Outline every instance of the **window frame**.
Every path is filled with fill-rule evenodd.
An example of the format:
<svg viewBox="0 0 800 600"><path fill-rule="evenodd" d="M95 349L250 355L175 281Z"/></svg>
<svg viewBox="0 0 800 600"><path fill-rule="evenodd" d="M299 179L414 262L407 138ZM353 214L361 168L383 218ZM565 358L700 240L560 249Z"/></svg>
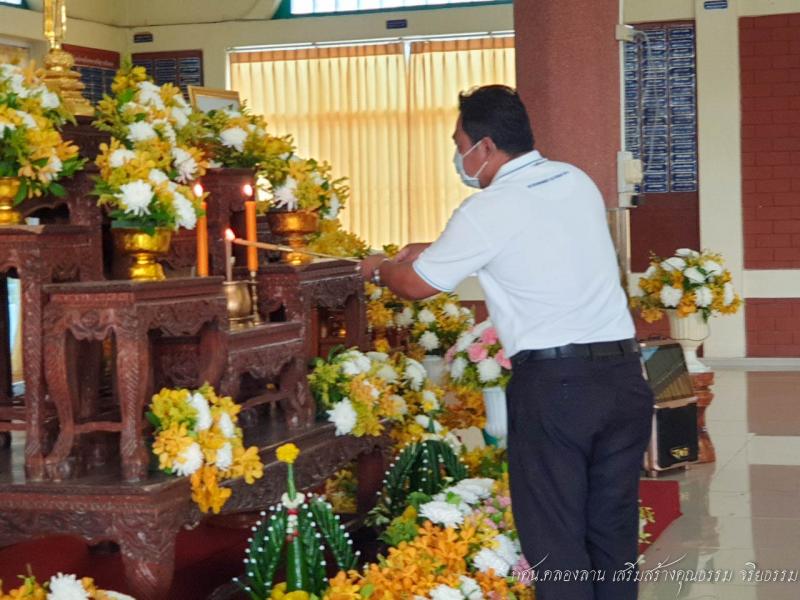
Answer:
<svg viewBox="0 0 800 600"><path fill-rule="evenodd" d="M489 0L481 2L471 2L459 1L452 4L412 6L357 10L353 11L345 11L325 12L301 14L293 14L291 11L291 4L292 0L282 0L272 20L285 19L308 18L339 16L346 16L387 13L388 14L402 12L436 10L455 8L493 6L513 4L513 0Z"/></svg>

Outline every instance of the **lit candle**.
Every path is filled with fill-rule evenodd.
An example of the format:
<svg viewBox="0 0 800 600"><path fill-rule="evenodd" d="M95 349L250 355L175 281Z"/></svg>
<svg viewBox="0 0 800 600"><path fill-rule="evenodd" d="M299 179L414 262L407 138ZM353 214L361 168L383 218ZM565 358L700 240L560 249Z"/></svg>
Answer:
<svg viewBox="0 0 800 600"><path fill-rule="evenodd" d="M243 186L243 192L246 197L250 198L253 196L254 190L252 185L248 183Z"/></svg>
<svg viewBox="0 0 800 600"><path fill-rule="evenodd" d="M233 281L233 272L232 274L233 266L232 243L235 238L234 232L230 229L226 229L225 234L225 251L226 273L226 281Z"/></svg>
<svg viewBox="0 0 800 600"><path fill-rule="evenodd" d="M207 277L209 273L208 231L207 226L207 202L202 202L203 215L198 218L196 230L197 238L197 275L201 277Z"/></svg>
<svg viewBox="0 0 800 600"><path fill-rule="evenodd" d="M253 242L257 241L256 202L251 200L245 202L246 230L246 241ZM258 261L257 248L253 246L247 246L247 263L248 271L254 273L258 271Z"/></svg>

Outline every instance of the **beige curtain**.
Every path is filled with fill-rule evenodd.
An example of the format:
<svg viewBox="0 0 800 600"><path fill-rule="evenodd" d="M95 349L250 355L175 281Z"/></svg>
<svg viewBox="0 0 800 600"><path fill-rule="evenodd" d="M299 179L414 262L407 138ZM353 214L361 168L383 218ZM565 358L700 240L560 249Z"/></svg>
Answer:
<svg viewBox="0 0 800 600"><path fill-rule="evenodd" d="M454 147L451 137L457 115L458 92L491 82L514 85L514 51L512 38L487 38L472 40L411 43L410 61L405 58L403 43L230 54L231 85L254 111L265 115L274 134L292 133L300 154L331 162L337 175L351 178L351 199L342 216L343 224L376 247L389 243L433 240L441 231L454 207L470 192L460 182L451 163Z"/></svg>
<svg viewBox="0 0 800 600"><path fill-rule="evenodd" d="M461 183L452 163L455 148L452 138L458 114L458 93L478 86L495 83L515 86L514 40L508 37L445 41L416 42L412 44L410 71L409 127L410 147L410 189L409 202L411 241L431 241L439 235L452 212L471 191Z"/></svg>
<svg viewBox="0 0 800 600"><path fill-rule="evenodd" d="M408 228L408 211L407 78L402 44L390 44L264 52L231 55L231 84L254 111L265 115L273 132L293 135L300 155L330 161L336 175L350 177L351 197L348 207L342 214L342 225L362 236L376 246L405 239Z"/></svg>

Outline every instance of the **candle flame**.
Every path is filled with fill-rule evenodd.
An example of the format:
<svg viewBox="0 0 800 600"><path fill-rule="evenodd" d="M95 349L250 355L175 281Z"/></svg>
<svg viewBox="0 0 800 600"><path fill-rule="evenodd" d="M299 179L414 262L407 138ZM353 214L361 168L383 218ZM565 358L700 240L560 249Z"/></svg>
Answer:
<svg viewBox="0 0 800 600"><path fill-rule="evenodd" d="M193 188L193 191L196 197L202 197L204 190L202 184L198 183L196 183Z"/></svg>
<svg viewBox="0 0 800 600"><path fill-rule="evenodd" d="M236 236L232 229L228 228L225 232L225 236L226 240L230 241L234 241L236 238Z"/></svg>
<svg viewBox="0 0 800 600"><path fill-rule="evenodd" d="M252 185L248 183L243 186L243 191L244 195L248 197L252 197L254 192Z"/></svg>

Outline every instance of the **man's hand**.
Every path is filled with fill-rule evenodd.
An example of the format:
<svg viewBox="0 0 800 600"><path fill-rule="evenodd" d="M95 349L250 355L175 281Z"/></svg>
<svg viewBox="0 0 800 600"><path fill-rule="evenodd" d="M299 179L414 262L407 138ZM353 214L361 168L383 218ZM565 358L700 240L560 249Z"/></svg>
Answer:
<svg viewBox="0 0 800 600"><path fill-rule="evenodd" d="M368 281L372 281L374 271L387 257L383 254L376 254L374 255L370 255L363 259L360 264L360 270L363 278Z"/></svg>
<svg viewBox="0 0 800 600"><path fill-rule="evenodd" d="M431 243L413 243L407 245L399 251L395 258L396 262L400 263L409 262L413 262Z"/></svg>

